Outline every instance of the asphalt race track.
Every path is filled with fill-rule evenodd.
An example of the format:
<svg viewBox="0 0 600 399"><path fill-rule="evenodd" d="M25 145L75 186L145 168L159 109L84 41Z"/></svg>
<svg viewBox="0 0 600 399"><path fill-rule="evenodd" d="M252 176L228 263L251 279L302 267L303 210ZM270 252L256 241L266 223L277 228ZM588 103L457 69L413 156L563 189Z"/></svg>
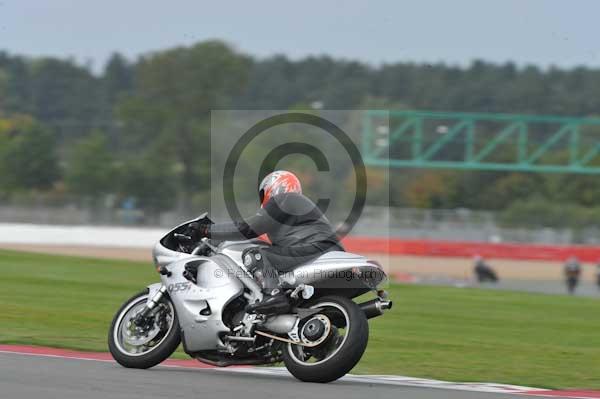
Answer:
<svg viewBox="0 0 600 399"><path fill-rule="evenodd" d="M13 353L0 353L0 397L10 399L51 398L74 399L195 398L233 398L260 399L272 397L281 398L333 398L337 399L364 398L469 399L474 398L489 399L523 398L524 396L493 393L475 392L399 386L350 381L339 381L327 384L302 383L286 375L270 375L234 372L226 370L158 367L148 370L125 369L113 362L32 356Z"/></svg>
<svg viewBox="0 0 600 399"><path fill-rule="evenodd" d="M517 280L503 279L496 283L485 283L479 284L469 280L462 280L439 276L431 276L427 277L419 277L417 284L463 287L471 287L476 288L528 292L556 295L568 295L564 281L534 280ZM587 297L600 298L600 288L591 282L585 281L579 284L574 295Z"/></svg>

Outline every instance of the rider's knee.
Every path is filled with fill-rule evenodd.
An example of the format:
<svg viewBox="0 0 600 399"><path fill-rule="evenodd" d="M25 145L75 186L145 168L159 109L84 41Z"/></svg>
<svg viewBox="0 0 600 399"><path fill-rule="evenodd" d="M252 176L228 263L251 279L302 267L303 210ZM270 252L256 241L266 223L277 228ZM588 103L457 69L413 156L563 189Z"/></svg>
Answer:
<svg viewBox="0 0 600 399"><path fill-rule="evenodd" d="M262 253L258 247L252 247L244 250L242 254L242 260L244 265L249 272L253 273L257 270L262 269L264 260Z"/></svg>

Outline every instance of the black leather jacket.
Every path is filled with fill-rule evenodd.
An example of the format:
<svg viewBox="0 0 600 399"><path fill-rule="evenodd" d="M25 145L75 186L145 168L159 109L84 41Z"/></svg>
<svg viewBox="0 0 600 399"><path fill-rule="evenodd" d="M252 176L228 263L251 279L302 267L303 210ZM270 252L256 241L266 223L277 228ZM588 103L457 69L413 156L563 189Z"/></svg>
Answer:
<svg viewBox="0 0 600 399"><path fill-rule="evenodd" d="M227 223L214 224L208 227L208 237L223 240L242 240L254 238L266 233L274 246L280 246L284 247L323 243L335 244L342 248L330 223L317 206L309 199L301 194L295 193L287 193L274 196L253 216L244 221L238 221Z"/></svg>

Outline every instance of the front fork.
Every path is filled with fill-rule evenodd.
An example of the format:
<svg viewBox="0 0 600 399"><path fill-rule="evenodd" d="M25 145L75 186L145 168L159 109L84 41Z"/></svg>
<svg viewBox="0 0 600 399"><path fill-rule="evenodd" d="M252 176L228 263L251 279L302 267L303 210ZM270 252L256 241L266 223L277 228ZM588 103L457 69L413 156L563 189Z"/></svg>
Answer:
<svg viewBox="0 0 600 399"><path fill-rule="evenodd" d="M159 289L153 292L152 287L150 287L150 295L146 304L142 312L135 318L142 320L150 315L155 307L157 306L167 291L167 287L165 285L161 285Z"/></svg>

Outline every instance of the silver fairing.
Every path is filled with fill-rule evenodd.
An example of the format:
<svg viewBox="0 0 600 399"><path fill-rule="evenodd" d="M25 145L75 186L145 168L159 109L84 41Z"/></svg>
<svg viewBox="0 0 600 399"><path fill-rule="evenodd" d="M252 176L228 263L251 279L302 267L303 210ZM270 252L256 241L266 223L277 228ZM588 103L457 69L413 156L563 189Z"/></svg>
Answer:
<svg viewBox="0 0 600 399"><path fill-rule="evenodd" d="M227 268L220 265L210 258L198 256L189 256L166 266L172 275L161 275L162 282L167 288L170 297L175 307L184 339L185 348L191 352L216 349L220 343L219 334L229 332L229 328L222 322L222 312L226 305L233 299L242 294L244 286L235 276L231 276ZM186 265L192 262L199 262L197 284L192 283L182 276Z"/></svg>
<svg viewBox="0 0 600 399"><path fill-rule="evenodd" d="M205 212L196 219L184 222L174 228L170 231L162 238L155 245L153 249L152 255L154 264L158 267L166 266L178 260L191 257L191 255L187 253L174 250L166 247L163 243L173 232L177 231L180 227L185 226L194 221L203 219L207 217L207 215Z"/></svg>
<svg viewBox="0 0 600 399"><path fill-rule="evenodd" d="M281 279L287 283L295 286L300 284L319 285L327 288L330 282L341 280L342 282L354 279L361 279L370 278L369 284L378 285L387 278L381 266L372 260L360 255L341 251L333 251L324 254L308 264L299 266L292 271L282 275Z"/></svg>
<svg viewBox="0 0 600 399"><path fill-rule="evenodd" d="M190 258L195 256L185 253L176 251L169 249L164 246L159 242L154 246L153 251L153 260L154 264L158 267L165 266L169 265L179 260Z"/></svg>

